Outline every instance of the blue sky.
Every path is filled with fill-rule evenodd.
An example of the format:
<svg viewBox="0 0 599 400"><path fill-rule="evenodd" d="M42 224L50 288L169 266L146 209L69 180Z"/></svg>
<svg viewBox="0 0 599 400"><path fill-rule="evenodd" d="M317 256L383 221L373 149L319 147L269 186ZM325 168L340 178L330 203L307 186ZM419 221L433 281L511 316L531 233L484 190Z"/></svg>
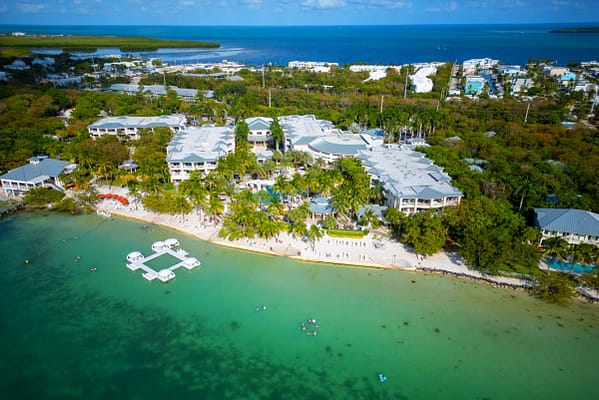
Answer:
<svg viewBox="0 0 599 400"><path fill-rule="evenodd" d="M1 0L0 5L0 24L73 25L114 25L301 25L384 24L438 24L503 23L587 22L599 21L599 0L399 0L171 0Z"/></svg>

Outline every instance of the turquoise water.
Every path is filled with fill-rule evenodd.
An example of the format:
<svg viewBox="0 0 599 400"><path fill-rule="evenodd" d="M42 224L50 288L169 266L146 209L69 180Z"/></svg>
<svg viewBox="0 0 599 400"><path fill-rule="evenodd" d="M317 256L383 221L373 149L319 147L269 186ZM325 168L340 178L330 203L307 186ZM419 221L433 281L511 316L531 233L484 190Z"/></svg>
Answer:
<svg viewBox="0 0 599 400"><path fill-rule="evenodd" d="M556 269L562 271L567 271L579 273L588 273L593 272L597 266L585 265L578 263L574 265L571 263L556 259L546 258L546 261L550 268Z"/></svg>
<svg viewBox="0 0 599 400"><path fill-rule="evenodd" d="M520 293L456 280L404 272L343 268L225 249L158 227L92 215L72 217L55 214L19 214L0 221L0 251L3 261L0 276L0 396L12 399L407 399L542 399L593 398L596 390L596 361L599 356L599 307L579 304L562 307L548 305ZM147 254L153 241L176 236L184 249L202 261L201 268L189 271L179 268L176 279L170 283L150 282L125 267L125 256L136 249ZM313 332L312 318L317 319L317 336L307 334L299 328L302 321ZM389 380L380 384L376 372L387 374Z"/></svg>

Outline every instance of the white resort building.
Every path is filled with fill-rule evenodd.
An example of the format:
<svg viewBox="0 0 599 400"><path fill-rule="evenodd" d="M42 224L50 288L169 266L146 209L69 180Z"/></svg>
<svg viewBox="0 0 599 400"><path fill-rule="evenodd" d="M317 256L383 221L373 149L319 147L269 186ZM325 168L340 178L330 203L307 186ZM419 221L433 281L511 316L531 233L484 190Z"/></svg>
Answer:
<svg viewBox="0 0 599 400"><path fill-rule="evenodd" d="M11 170L0 177L3 189L6 195L11 195L16 196L24 194L28 190L40 187L47 187L63 191L63 184L59 178L61 174L68 174L77 168L77 165L70 162L48 158L47 156L37 156L29 159L29 164Z"/></svg>
<svg viewBox="0 0 599 400"><path fill-rule="evenodd" d="M186 119L184 115L177 114L175 115L167 115L152 117L143 117L121 116L104 118L95 122L88 126L88 131L93 140L105 135L115 135L122 139L127 139L134 140L139 138L138 131L143 128L152 130L157 127L168 127L174 132L185 129L186 125Z"/></svg>
<svg viewBox="0 0 599 400"><path fill-rule="evenodd" d="M271 141L272 137L270 129L270 126L274 119L267 117L253 117L245 119L249 129L248 138L248 143L256 150L263 150L267 148L270 141Z"/></svg>
<svg viewBox="0 0 599 400"><path fill-rule="evenodd" d="M383 144L383 132L380 130L373 130L365 131L359 134L355 134L335 128L332 122L325 120L317 120L314 115L294 115L287 116L279 117L279 122L285 134L285 147L287 150L302 151L308 153L312 157L318 159L322 159L330 163L341 157L350 156L355 156L359 150L366 150Z"/></svg>
<svg viewBox="0 0 599 400"><path fill-rule="evenodd" d="M338 63L330 62L305 61L289 61L288 64L288 68L293 68L311 71L321 73L329 73L332 67L338 67Z"/></svg>
<svg viewBox="0 0 599 400"><path fill-rule="evenodd" d="M451 178L445 173L441 167L434 165L432 160L426 158L424 154L414 151L407 146L395 144L386 144L368 150L358 152L357 157L362 159L362 163L371 177L372 185L381 185L388 207L393 207L408 215L423 211L451 206L457 206L464 195L451 184Z"/></svg>
<svg viewBox="0 0 599 400"><path fill-rule="evenodd" d="M167 148L167 155L166 160L170 173L172 183L177 183L189 179L191 171L198 170L204 175L216 168L218 159L230 153L234 152L235 146L235 134L232 127L219 127L207 124L200 127L190 127L184 130L178 131L173 137Z"/></svg>

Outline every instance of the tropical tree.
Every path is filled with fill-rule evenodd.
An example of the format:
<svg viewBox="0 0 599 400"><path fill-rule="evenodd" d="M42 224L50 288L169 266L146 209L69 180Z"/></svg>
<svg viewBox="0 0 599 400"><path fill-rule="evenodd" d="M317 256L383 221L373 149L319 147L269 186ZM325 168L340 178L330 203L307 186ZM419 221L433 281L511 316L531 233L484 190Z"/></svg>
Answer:
<svg viewBox="0 0 599 400"><path fill-rule="evenodd" d="M312 224L309 229L308 232L308 236L310 240L312 243L312 248L314 251L316 241L320 240L323 236L324 234L317 224Z"/></svg>
<svg viewBox="0 0 599 400"><path fill-rule="evenodd" d="M292 223L289 230L290 232L298 237L302 237L307 235L308 233L308 228L306 224L303 220L296 220L296 221Z"/></svg>
<svg viewBox="0 0 599 400"><path fill-rule="evenodd" d="M562 304L566 303L574 296L575 292L573 288L572 283L567 275L554 272L550 272L547 274L542 274L537 277L537 282L532 288L532 293L537 297L548 302Z"/></svg>
<svg viewBox="0 0 599 400"><path fill-rule="evenodd" d="M552 258L552 260L563 259L567 258L569 247L568 242L564 239L560 237L550 237L545 240L543 244L544 250L542 254L543 256L547 256Z"/></svg>
<svg viewBox="0 0 599 400"><path fill-rule="evenodd" d="M210 195L207 208L207 212L211 219L212 220L217 220L218 222L218 218L224 211L224 205L217 194L211 192Z"/></svg>
<svg viewBox="0 0 599 400"><path fill-rule="evenodd" d="M281 127L276 118L274 118L270 125L270 127L271 137L275 145L275 148L278 153L279 150L279 146L282 142L284 139L284 133Z"/></svg>
<svg viewBox="0 0 599 400"><path fill-rule="evenodd" d="M391 228L393 233L397 236L399 236L401 229L402 224L406 216L400 211L393 207L388 207L385 211L384 217L385 221L389 224Z"/></svg>
<svg viewBox="0 0 599 400"><path fill-rule="evenodd" d="M368 208L364 212L359 221L360 224L367 227L372 227L376 230L380 225L381 221L377 217L372 209Z"/></svg>
<svg viewBox="0 0 599 400"><path fill-rule="evenodd" d="M239 120L236 125L235 130L235 135L236 149L246 147L248 142L249 128L248 124L243 120Z"/></svg>
<svg viewBox="0 0 599 400"><path fill-rule="evenodd" d="M408 218L405 223L402 237L405 242L413 247L416 252L420 254L433 255L441 249L447 240L447 235L440 216L430 209L429 211L418 213Z"/></svg>
<svg viewBox="0 0 599 400"><path fill-rule="evenodd" d="M331 214L328 214L323 220L322 224L324 228L329 229L334 229L337 227L338 223L338 222L335 217Z"/></svg>

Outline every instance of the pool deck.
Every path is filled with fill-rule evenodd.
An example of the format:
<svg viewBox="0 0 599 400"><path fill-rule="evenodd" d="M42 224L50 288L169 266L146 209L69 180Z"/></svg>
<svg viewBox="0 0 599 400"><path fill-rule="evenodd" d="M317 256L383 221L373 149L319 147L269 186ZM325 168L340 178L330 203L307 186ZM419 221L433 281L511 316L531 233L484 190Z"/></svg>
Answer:
<svg viewBox="0 0 599 400"><path fill-rule="evenodd" d="M141 275L149 281L157 279L165 283L172 279L174 279L175 275L174 271L182 266L188 270L193 269L200 265L200 262L192 258L187 257L188 253L182 249L174 250L168 248L164 248L146 257L141 258L126 265L128 269L135 271L139 269L143 270L145 272ZM179 262L164 269L157 271L145 264L165 254L167 254L179 260Z"/></svg>

